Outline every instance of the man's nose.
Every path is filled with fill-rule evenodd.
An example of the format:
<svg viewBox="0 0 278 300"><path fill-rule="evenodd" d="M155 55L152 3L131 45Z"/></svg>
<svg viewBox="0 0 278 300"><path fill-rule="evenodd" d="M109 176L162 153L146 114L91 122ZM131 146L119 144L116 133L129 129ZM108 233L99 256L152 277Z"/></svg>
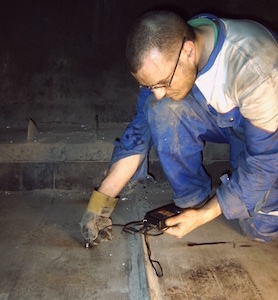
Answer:
<svg viewBox="0 0 278 300"><path fill-rule="evenodd" d="M156 88L152 90L157 100L161 100L164 96L165 98L166 92L166 88L164 87L160 87L162 88Z"/></svg>

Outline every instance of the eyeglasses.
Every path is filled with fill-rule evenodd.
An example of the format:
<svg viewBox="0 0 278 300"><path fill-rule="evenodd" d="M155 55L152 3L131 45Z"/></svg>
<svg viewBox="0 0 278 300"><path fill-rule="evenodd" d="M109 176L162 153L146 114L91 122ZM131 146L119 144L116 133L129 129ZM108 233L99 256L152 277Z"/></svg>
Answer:
<svg viewBox="0 0 278 300"><path fill-rule="evenodd" d="M148 86L140 85L140 87L149 89L153 90L154 89L165 88L170 87L176 71L179 61L182 50L185 42L186 42L187 38L185 37L183 37L182 44L181 48L180 48L178 56L173 72L169 81L167 84L159 84L151 86Z"/></svg>

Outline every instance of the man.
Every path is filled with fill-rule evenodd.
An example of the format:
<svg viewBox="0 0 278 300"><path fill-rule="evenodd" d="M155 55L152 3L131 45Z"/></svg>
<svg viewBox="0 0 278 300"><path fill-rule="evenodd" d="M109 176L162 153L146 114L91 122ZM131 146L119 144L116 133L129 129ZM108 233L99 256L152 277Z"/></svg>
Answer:
<svg viewBox="0 0 278 300"><path fill-rule="evenodd" d="M274 34L258 23L247 20L220 19L212 15L199 15L186 22L174 13L162 11L154 11L144 15L137 21L128 38L127 47L127 64L132 74L141 86L137 106L137 114L115 146L108 175L92 196L87 209L80 223L83 235L90 243L97 243L102 239L110 239L112 236L109 217L117 201L116 197L131 177L138 178L146 175L146 158L150 147L154 144L164 171L174 191L173 201L176 205L187 209L179 215L168 219L165 224L169 227L166 232L180 238L196 228L214 219L223 213L227 219L239 219L243 234L262 241L268 241L278 236L278 48ZM205 202L210 192L210 180L203 168L201 154L205 141L230 144L230 160L233 167L232 177L225 175L221 177L222 183L210 201Z"/></svg>

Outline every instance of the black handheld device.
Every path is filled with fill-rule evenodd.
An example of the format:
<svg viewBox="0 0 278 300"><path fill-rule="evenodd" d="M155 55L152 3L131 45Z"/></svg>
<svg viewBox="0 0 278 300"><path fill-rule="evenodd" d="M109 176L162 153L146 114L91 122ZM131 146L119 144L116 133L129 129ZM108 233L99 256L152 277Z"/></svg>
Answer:
<svg viewBox="0 0 278 300"><path fill-rule="evenodd" d="M146 213L144 219L151 224L155 225L157 228L157 229L161 230L167 227L165 224L165 220L170 217L174 216L181 213L184 209L177 206L173 203L171 203L166 205L165 205L150 211Z"/></svg>

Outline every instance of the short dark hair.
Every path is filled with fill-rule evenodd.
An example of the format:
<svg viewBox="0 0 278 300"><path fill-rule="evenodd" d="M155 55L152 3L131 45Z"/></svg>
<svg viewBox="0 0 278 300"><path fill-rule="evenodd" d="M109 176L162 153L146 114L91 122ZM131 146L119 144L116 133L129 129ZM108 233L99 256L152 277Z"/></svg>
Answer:
<svg viewBox="0 0 278 300"><path fill-rule="evenodd" d="M174 13L169 11L152 11L143 15L136 21L127 38L126 51L126 59L127 65L131 73L137 73L141 68L144 57L151 49L156 48L162 53L170 57L174 55L178 43L181 43L184 36L188 39L193 40L195 39L194 32L181 17Z"/></svg>

